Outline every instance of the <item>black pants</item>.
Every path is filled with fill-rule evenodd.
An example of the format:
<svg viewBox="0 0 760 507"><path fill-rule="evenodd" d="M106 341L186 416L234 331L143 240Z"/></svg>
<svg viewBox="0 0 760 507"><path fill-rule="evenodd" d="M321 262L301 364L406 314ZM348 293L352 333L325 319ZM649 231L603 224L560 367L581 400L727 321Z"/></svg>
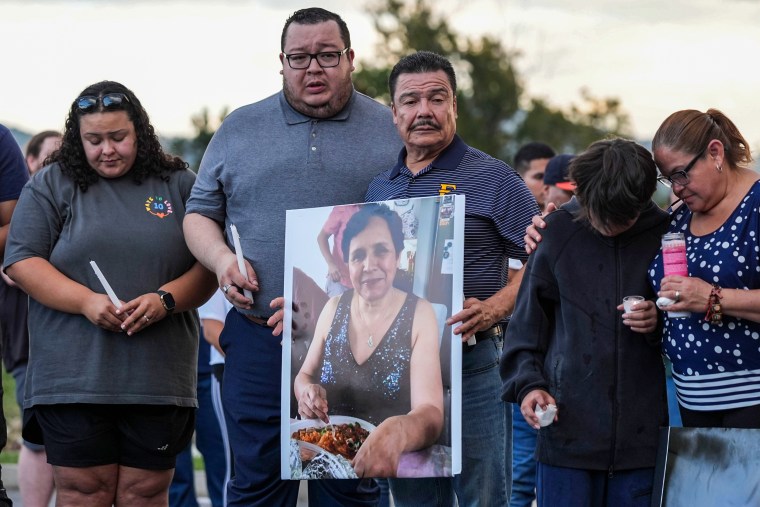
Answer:
<svg viewBox="0 0 760 507"><path fill-rule="evenodd" d="M682 422L684 427L708 427L731 428L745 428L756 429L760 428L760 405L732 409L711 411L699 411L691 410L679 405L679 410L681 414Z"/></svg>

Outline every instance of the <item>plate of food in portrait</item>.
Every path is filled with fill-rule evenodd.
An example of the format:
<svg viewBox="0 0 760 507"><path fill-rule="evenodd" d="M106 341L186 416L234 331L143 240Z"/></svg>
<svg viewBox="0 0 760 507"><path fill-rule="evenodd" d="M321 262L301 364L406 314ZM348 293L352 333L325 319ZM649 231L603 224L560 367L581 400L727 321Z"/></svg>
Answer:
<svg viewBox="0 0 760 507"><path fill-rule="evenodd" d="M299 479L356 478L351 462L364 441L375 428L373 424L358 418L346 416L331 416L329 425L318 419L292 420L290 425L291 439L290 452L291 478Z"/></svg>

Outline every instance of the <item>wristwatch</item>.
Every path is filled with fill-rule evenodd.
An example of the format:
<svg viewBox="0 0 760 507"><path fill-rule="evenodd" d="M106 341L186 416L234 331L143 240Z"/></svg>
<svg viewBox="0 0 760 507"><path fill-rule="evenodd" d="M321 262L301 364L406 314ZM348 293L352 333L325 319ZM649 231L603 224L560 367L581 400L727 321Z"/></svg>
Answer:
<svg viewBox="0 0 760 507"><path fill-rule="evenodd" d="M175 308L175 301L171 293L161 290L157 290L156 292L159 296L162 304L164 308L169 314L173 312Z"/></svg>

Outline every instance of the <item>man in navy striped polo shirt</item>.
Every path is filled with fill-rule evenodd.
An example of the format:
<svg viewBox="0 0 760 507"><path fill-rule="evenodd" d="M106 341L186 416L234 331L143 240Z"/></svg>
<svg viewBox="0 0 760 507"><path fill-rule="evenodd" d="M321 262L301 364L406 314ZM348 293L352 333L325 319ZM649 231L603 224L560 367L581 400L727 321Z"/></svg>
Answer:
<svg viewBox="0 0 760 507"><path fill-rule="evenodd" d="M455 495L460 506L479 505L506 506L508 502L511 479L511 413L500 399L501 384L498 367L506 320L512 311L522 272L507 284L508 258L525 260L523 234L533 215L539 213L537 202L519 175L503 162L467 145L456 133L456 77L449 60L434 53L421 51L403 58L393 68L389 80L393 117L404 144L396 165L372 179L366 195L367 201L420 197L453 193L466 195L464 262L464 309L447 320L465 343L473 334L478 342L473 346L463 344L462 446L463 456L462 474L453 478L415 479L392 479L391 488L396 506L438 505L453 506Z"/></svg>

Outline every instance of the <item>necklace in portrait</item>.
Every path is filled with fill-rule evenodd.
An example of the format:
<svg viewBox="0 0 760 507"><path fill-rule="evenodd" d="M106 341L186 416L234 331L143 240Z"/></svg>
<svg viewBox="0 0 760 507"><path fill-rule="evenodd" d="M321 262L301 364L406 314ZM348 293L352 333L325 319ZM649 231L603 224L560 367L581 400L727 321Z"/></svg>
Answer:
<svg viewBox="0 0 760 507"><path fill-rule="evenodd" d="M367 346L371 349L375 347L374 335L379 323L380 328L384 328L384 324L388 322L387 319L390 315L391 311L384 312L380 317L375 319L372 327L368 325L362 311L357 306L356 313L360 321L363 333L359 333L369 336L366 340Z"/></svg>

